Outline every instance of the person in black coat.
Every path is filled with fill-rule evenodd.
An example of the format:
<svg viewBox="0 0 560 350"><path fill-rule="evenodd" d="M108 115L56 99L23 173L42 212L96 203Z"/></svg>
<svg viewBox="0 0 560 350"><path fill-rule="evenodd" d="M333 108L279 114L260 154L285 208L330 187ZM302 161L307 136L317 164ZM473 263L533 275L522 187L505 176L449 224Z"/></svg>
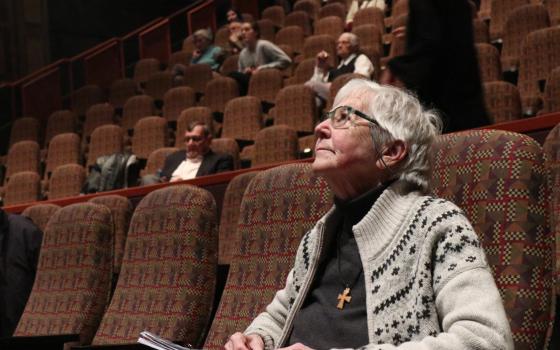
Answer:
<svg viewBox="0 0 560 350"><path fill-rule="evenodd" d="M420 100L428 107L440 109L445 131L457 131L490 124L484 105L483 93L473 37L472 12L468 0L409 0L408 23L406 29L406 53L390 60L381 78L381 83L403 86L417 94Z"/></svg>
<svg viewBox="0 0 560 350"><path fill-rule="evenodd" d="M23 311L34 283L43 233L31 220L23 216L9 214L0 209L0 337L10 337L15 330Z"/></svg>
<svg viewBox="0 0 560 350"><path fill-rule="evenodd" d="M212 138L211 132L206 124L201 122L194 122L188 126L184 136L186 149L175 152L169 155L166 159L160 173L147 175L142 178L142 185L164 182L172 182L190 179L197 177L233 170L233 159L231 155L216 153L210 149Z"/></svg>

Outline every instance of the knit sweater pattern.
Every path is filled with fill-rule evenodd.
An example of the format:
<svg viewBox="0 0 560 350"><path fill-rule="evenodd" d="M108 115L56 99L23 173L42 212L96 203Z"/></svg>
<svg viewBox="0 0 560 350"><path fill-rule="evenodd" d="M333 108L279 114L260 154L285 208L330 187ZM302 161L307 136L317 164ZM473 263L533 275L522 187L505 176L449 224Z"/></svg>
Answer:
<svg viewBox="0 0 560 350"><path fill-rule="evenodd" d="M353 229L364 271L369 345L365 343L363 349L513 349L511 333L502 303L477 236L461 209L447 200L421 195L416 192L402 194L403 184L397 181L385 190L366 215ZM322 254L324 240L334 229L330 223L333 213L332 209L301 239L293 269L289 273L285 288L277 293L271 304L252 323L244 333L257 333L264 339L266 350L281 347L291 331L292 321L309 291ZM333 308L338 303L333 299Z"/></svg>

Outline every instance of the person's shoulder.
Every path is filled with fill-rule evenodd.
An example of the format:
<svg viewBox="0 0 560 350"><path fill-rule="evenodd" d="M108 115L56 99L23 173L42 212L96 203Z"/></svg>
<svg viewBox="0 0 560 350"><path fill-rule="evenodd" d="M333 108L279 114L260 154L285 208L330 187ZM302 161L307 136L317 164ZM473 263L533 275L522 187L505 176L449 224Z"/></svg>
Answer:
<svg viewBox="0 0 560 350"><path fill-rule="evenodd" d="M30 232L41 231L32 220L31 218L22 215L8 214L7 216L10 227L10 231L14 230L19 231L23 231Z"/></svg>

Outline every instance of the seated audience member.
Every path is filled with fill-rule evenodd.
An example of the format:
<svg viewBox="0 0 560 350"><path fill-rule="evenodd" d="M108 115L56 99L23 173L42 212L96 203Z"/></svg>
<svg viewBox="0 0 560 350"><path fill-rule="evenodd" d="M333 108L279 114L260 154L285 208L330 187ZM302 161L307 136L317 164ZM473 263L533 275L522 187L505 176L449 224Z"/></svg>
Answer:
<svg viewBox="0 0 560 350"><path fill-rule="evenodd" d="M243 48L243 39L241 27L242 23L237 21L233 21L228 24L228 28L230 36L228 41L229 49L232 54L238 54Z"/></svg>
<svg viewBox="0 0 560 350"><path fill-rule="evenodd" d="M335 98L334 107L314 130L317 138L313 170L327 180L335 196L334 207L303 237L285 286L244 332L232 334L224 349L330 349L334 348L387 349L513 349L512 335L499 292L476 233L461 209L449 201L429 195L431 145L441 129L441 120L434 112L424 110L417 99L403 90L361 79L354 79L342 88Z"/></svg>
<svg viewBox="0 0 560 350"><path fill-rule="evenodd" d="M226 18L228 23L234 22L235 21L239 22L243 22L243 18L241 14L237 11L233 9L229 9L226 14Z"/></svg>
<svg viewBox="0 0 560 350"><path fill-rule="evenodd" d="M223 50L220 47L213 45L213 39L211 31L207 29L200 29L193 34L194 38L194 45L196 49L193 53L190 64L207 64L211 66L212 70L217 70L223 60L224 56Z"/></svg>
<svg viewBox="0 0 560 350"><path fill-rule="evenodd" d="M385 9L385 0L353 0L347 13L346 22L347 26L351 26L355 15L358 10L370 7L376 7L384 11Z"/></svg>
<svg viewBox="0 0 560 350"><path fill-rule="evenodd" d="M290 58L284 51L274 44L266 40L260 39L260 30L257 22L244 22L241 27L244 47L240 53L238 63L238 71L230 74L238 83L240 87L240 94L244 96L247 92L248 84L251 74L256 71L261 69L272 68L283 69L288 67L292 62Z"/></svg>
<svg viewBox="0 0 560 350"><path fill-rule="evenodd" d="M34 282L43 234L39 228L28 218L18 215L9 214L0 209L0 337L11 337L23 312Z"/></svg>
<svg viewBox="0 0 560 350"><path fill-rule="evenodd" d="M316 65L313 76L304 84L313 89L319 98L323 101L327 100L329 95L331 82L339 76L348 73L355 73L360 74L367 78L371 78L374 68L372 63L367 56L359 52L359 44L358 37L352 33L342 33L338 39L336 48L338 57L340 61L339 65L335 68L330 67L328 61L329 56L327 52L322 51L317 54L316 61Z"/></svg>
<svg viewBox="0 0 560 350"><path fill-rule="evenodd" d="M142 179L142 185L146 185L163 182L172 182L190 179L201 176L214 174L221 172L233 170L233 159L231 155L214 153L210 148L212 136L208 127L205 123L199 122L194 122L188 126L184 136L186 149L175 152L169 155L165 160L163 168L159 174L155 174L145 175Z"/></svg>

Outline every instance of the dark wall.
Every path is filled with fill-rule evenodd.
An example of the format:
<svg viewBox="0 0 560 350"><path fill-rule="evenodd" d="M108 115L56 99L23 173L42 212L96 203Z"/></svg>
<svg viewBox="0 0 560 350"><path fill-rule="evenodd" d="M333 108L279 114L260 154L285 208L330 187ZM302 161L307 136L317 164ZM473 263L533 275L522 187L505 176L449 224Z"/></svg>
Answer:
<svg viewBox="0 0 560 350"><path fill-rule="evenodd" d="M122 36L158 17L167 16L175 11L183 8L196 1L193 0L167 0L149 1L127 0L71 0L48 0L49 28L51 62L61 58L73 56L106 40L118 36Z"/></svg>

